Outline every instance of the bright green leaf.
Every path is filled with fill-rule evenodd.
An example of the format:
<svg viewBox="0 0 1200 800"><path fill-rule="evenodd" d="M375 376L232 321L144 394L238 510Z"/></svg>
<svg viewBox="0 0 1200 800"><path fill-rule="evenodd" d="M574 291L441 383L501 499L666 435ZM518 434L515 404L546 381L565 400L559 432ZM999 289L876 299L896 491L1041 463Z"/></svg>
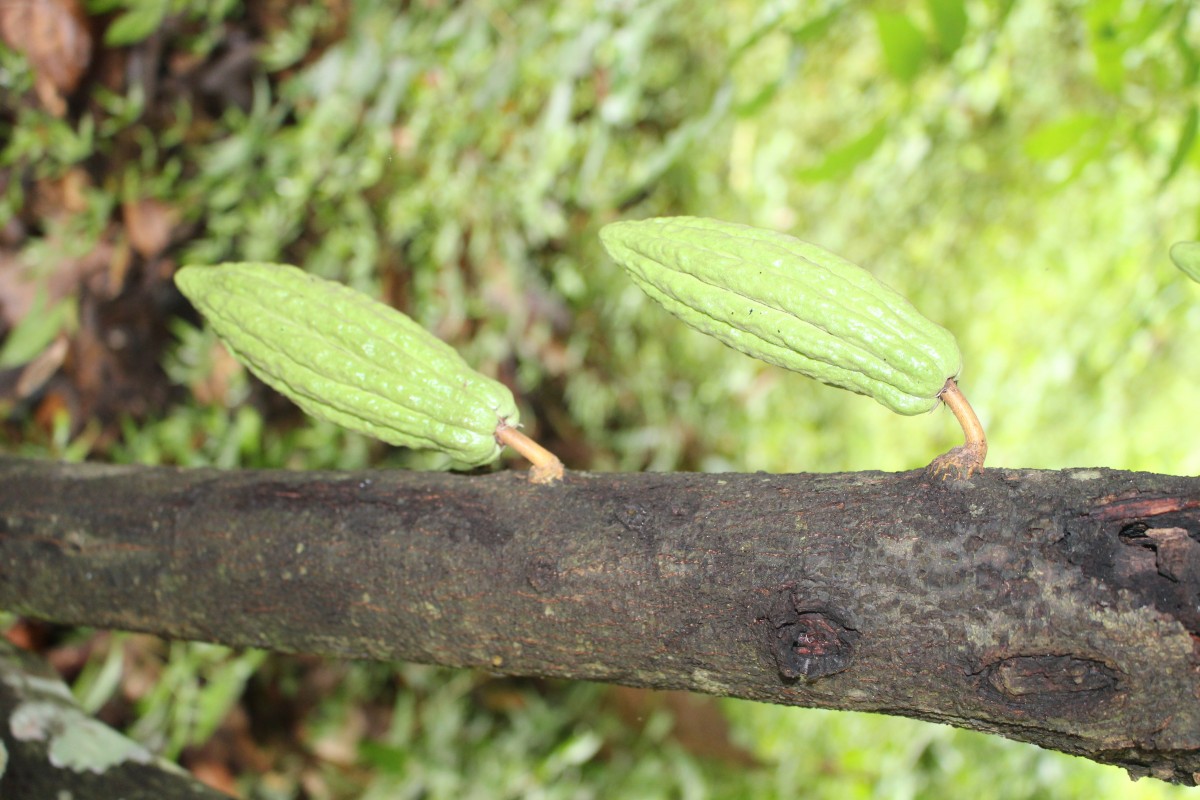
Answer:
<svg viewBox="0 0 1200 800"><path fill-rule="evenodd" d="M1196 282L1200 283L1200 242L1192 241L1176 242L1170 249L1169 253L1170 257L1175 264L1183 273Z"/></svg>
<svg viewBox="0 0 1200 800"><path fill-rule="evenodd" d="M1171 37L1177 53L1183 64L1180 77L1184 84L1193 84L1200 75L1200 45L1193 44L1189 28L1187 15L1181 15Z"/></svg>
<svg viewBox="0 0 1200 800"><path fill-rule="evenodd" d="M1160 186L1167 184L1176 174L1185 162L1194 148L1200 123L1200 113L1197 106L1193 104L1189 111L1182 127L1176 147L1169 164L1168 168L1161 181Z"/></svg>
<svg viewBox="0 0 1200 800"><path fill-rule="evenodd" d="M105 43L114 46L129 45L147 39L162 23L168 10L169 4L168 0L142 0L133 5L124 13L115 19L105 32Z"/></svg>
<svg viewBox="0 0 1200 800"><path fill-rule="evenodd" d="M1042 125L1033 130L1025 139L1024 148L1026 155L1035 160L1046 161L1061 157L1077 146L1096 129L1103 120L1098 115L1087 113L1077 113Z"/></svg>
<svg viewBox="0 0 1200 800"><path fill-rule="evenodd" d="M802 60L803 48L794 45L789 54L786 67L781 71L779 76L762 87L748 100L739 104L734 111L740 117L751 117L761 113L762 109L771 103L777 95L789 82L794 75Z"/></svg>
<svg viewBox="0 0 1200 800"><path fill-rule="evenodd" d="M942 53L948 57L958 50L962 43L967 29L968 20L963 0L927 0L929 11Z"/></svg>
<svg viewBox="0 0 1200 800"><path fill-rule="evenodd" d="M835 6L826 13L807 22L794 30L790 31L789 35L793 43L808 43L817 41L826 36L847 8L846 4L840 4Z"/></svg>
<svg viewBox="0 0 1200 800"><path fill-rule="evenodd" d="M53 303L49 302L44 290L39 290L29 311L9 333L0 347L0 368L10 368L29 362L46 348L58 335L61 331L73 325L76 317L76 305L73 298L64 299Z"/></svg>
<svg viewBox="0 0 1200 800"><path fill-rule="evenodd" d="M1122 0L1099 0L1088 5L1085 15L1088 23L1089 44L1095 63L1097 82L1111 93L1118 93L1124 84L1125 74L1124 57L1127 45L1122 35L1124 25L1119 18L1122 7Z"/></svg>
<svg viewBox="0 0 1200 800"><path fill-rule="evenodd" d="M910 82L917 76L928 56L928 48L925 36L906 14L894 12L879 11L874 14L880 43L889 72L902 81Z"/></svg>
<svg viewBox="0 0 1200 800"><path fill-rule="evenodd" d="M886 137L887 125L885 120L880 120L865 134L841 146L828 151L820 163L797 171L796 175L799 179L810 182L818 182L842 178L849 174L860 164L872 156Z"/></svg>

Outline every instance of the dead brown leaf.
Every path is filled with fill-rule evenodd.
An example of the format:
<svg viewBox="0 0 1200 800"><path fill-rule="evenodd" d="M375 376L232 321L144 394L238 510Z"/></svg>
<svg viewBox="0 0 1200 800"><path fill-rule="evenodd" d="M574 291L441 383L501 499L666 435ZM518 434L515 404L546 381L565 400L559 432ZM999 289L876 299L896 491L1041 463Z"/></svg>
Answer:
<svg viewBox="0 0 1200 800"><path fill-rule="evenodd" d="M24 366L16 383L15 395L19 400L30 397L45 385L58 371L64 362L69 348L69 340L65 334L60 334L53 342L31 361Z"/></svg>
<svg viewBox="0 0 1200 800"><path fill-rule="evenodd" d="M189 765L190 772L199 781L208 787L232 797L238 796L237 778L228 765L214 759L198 759Z"/></svg>
<svg viewBox="0 0 1200 800"><path fill-rule="evenodd" d="M77 399L69 386L60 384L45 393L34 412L33 419L36 426L47 436L52 435L58 423L60 416L64 415L69 420L78 418Z"/></svg>
<svg viewBox="0 0 1200 800"><path fill-rule="evenodd" d="M193 384L189 387L198 402L203 405L229 405L229 397L233 381L244 371L244 367L235 359L223 345L215 343L212 355L212 368L204 379Z"/></svg>
<svg viewBox="0 0 1200 800"><path fill-rule="evenodd" d="M91 178L83 168L72 167L59 177L38 179L35 183L29 210L32 216L41 220L56 219L84 212L88 207L88 192L93 186Z"/></svg>
<svg viewBox="0 0 1200 800"><path fill-rule="evenodd" d="M110 297L118 294L122 286L109 283L114 278L110 274L113 262L118 256L114 246L107 241L101 241L88 253L81 257L68 256L68 243L48 238L45 254L61 254L48 275L27 264L16 254L0 250L0 326L15 326L30 312L40 286L44 286L49 302L55 302L66 296L78 294L82 284L86 283L93 293L101 297Z"/></svg>
<svg viewBox="0 0 1200 800"><path fill-rule="evenodd" d="M36 86L39 98L49 111L59 116L65 113L64 97L74 91L91 60L93 44L86 18L78 0L22 0L18 2L0 2L0 36L8 46L26 55L36 74Z"/></svg>
<svg viewBox="0 0 1200 800"><path fill-rule="evenodd" d="M125 202L122 207L127 233L134 250L141 256L148 259L160 255L170 243L173 231L179 219L179 215L175 208L161 201L149 197L138 200Z"/></svg>

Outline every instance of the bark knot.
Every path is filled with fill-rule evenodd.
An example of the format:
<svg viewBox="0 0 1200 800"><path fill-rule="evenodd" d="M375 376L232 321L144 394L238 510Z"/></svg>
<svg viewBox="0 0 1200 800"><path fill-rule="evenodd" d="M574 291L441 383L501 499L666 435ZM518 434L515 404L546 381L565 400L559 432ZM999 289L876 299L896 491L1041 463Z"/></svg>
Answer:
<svg viewBox="0 0 1200 800"><path fill-rule="evenodd" d="M843 622L829 609L803 609L797 608L780 619L771 619L769 644L780 675L786 680L813 680L844 671L852 664L859 632Z"/></svg>
<svg viewBox="0 0 1200 800"><path fill-rule="evenodd" d="M1037 654L1008 656L987 665L982 671L984 692L1011 706L1037 707L1046 712L1092 717L1102 713L1109 704L1119 696L1119 673L1111 667L1095 659L1072 655Z"/></svg>

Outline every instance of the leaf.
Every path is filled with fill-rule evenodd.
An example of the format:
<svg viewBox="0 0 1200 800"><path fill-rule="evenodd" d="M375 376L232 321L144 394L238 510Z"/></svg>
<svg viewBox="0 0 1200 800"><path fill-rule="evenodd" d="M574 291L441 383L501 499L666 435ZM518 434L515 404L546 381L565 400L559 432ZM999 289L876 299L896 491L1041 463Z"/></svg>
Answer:
<svg viewBox="0 0 1200 800"><path fill-rule="evenodd" d="M946 57L951 56L962 44L968 25L968 20L964 5L963 0L927 0L929 11L942 53Z"/></svg>
<svg viewBox="0 0 1200 800"><path fill-rule="evenodd" d="M1037 161L1048 161L1061 157L1077 146L1096 130L1102 120L1099 115L1088 113L1077 113L1039 126L1025 138L1024 149L1027 156Z"/></svg>
<svg viewBox="0 0 1200 800"><path fill-rule="evenodd" d="M162 24L169 7L169 0L137 0L127 11L115 19L105 32L105 43L114 46L130 45L146 39Z"/></svg>
<svg viewBox="0 0 1200 800"><path fill-rule="evenodd" d="M45 385L58 371L64 363L69 347L69 341L65 334L60 334L57 338L35 357L24 365L18 377L14 391L15 397L22 399L31 397Z"/></svg>
<svg viewBox="0 0 1200 800"><path fill-rule="evenodd" d="M0 3L0 39L14 49L25 54L38 76L62 95L71 94L91 60L92 40L83 11L75 0L31 0L27 2Z"/></svg>
<svg viewBox="0 0 1200 800"><path fill-rule="evenodd" d="M85 0L85 5L87 13L94 16L101 15L115 10L124 5L125 0Z"/></svg>
<svg viewBox="0 0 1200 800"><path fill-rule="evenodd" d="M837 148L828 151L820 163L797 171L796 175L798 179L810 182L818 182L837 179L844 177L854 170L857 166L872 156L885 139L887 131L886 120L880 120L865 134Z"/></svg>
<svg viewBox="0 0 1200 800"><path fill-rule="evenodd" d="M1192 241L1176 242L1170 249L1169 253L1170 257L1175 264L1183 273L1196 282L1200 283L1200 242Z"/></svg>
<svg viewBox="0 0 1200 800"><path fill-rule="evenodd" d="M1124 57L1127 45L1122 36L1122 25L1119 16L1122 4L1120 0L1100 0L1087 6L1086 17L1088 24L1088 43L1095 62L1097 82L1104 88L1114 94L1119 93L1124 84L1125 76Z"/></svg>
<svg viewBox="0 0 1200 800"><path fill-rule="evenodd" d="M910 82L917 76L928 56L928 49L925 36L906 14L894 12L879 11L874 14L880 42L888 69L895 77L905 82Z"/></svg>
<svg viewBox="0 0 1200 800"><path fill-rule="evenodd" d="M762 87L748 100L738 104L735 109L735 113L740 117L746 118L758 115L768 104L774 100L780 90L791 82L802 60L803 48L793 45L789 52L787 61L785 66L778 76Z"/></svg>
<svg viewBox="0 0 1200 800"><path fill-rule="evenodd" d="M1192 85L1200 75L1200 55L1191 41L1188 26L1188 17L1185 13L1180 19L1172 35L1172 41L1175 46L1176 51L1183 64L1180 77L1183 85Z"/></svg>
<svg viewBox="0 0 1200 800"><path fill-rule="evenodd" d="M1200 112L1194 103L1188 113L1180 132L1180 136L1166 172L1160 182L1160 188L1166 185L1176 174L1186 161L1194 147L1200 122Z"/></svg>
<svg viewBox="0 0 1200 800"><path fill-rule="evenodd" d="M52 343L59 332L71 325L76 317L76 306L71 299L50 301L45 288L38 288L28 314L11 330L0 348L0 369L17 366L32 360Z"/></svg>
<svg viewBox="0 0 1200 800"><path fill-rule="evenodd" d="M738 104L734 110L739 117L754 117L776 97L781 89L790 84L807 51L806 45L825 36L845 10L846 5L841 3L824 14L788 31L787 35L791 44L785 66L776 77L761 88L749 99ZM731 65L740 60L748 50L777 28L778 19L769 24L761 26L735 48L728 61Z"/></svg>
<svg viewBox="0 0 1200 800"><path fill-rule="evenodd" d="M170 243L172 232L179 219L179 214L171 205L155 199L144 198L123 202L122 209L127 233L133 249L144 258L153 258L162 253Z"/></svg>
<svg viewBox="0 0 1200 800"><path fill-rule="evenodd" d="M835 6L824 14L811 20L789 32L789 36L793 43L806 43L823 39L839 19L848 6L844 3Z"/></svg>
<svg viewBox="0 0 1200 800"><path fill-rule="evenodd" d="M50 302L44 289L39 288L32 305L22 320L11 330L0 348L0 369L11 368L31 361L50 345L61 331L73 327L76 316L76 308L73 298Z"/></svg>

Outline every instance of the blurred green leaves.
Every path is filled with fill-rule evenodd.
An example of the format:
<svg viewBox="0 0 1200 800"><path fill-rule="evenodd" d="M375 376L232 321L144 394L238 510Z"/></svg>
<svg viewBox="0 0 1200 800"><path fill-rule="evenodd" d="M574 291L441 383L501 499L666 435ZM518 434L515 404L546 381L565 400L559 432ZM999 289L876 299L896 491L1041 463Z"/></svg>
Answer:
<svg viewBox="0 0 1200 800"><path fill-rule="evenodd" d="M1192 103L1180 128L1178 139L1172 156L1161 181L1161 185L1165 185L1178 173L1194 150L1197 139L1198 127L1200 127L1200 111L1195 103Z"/></svg>
<svg viewBox="0 0 1200 800"><path fill-rule="evenodd" d="M1034 129L1025 137L1023 150L1026 156L1036 162L1055 162L1065 165L1066 169L1059 172L1049 172L1058 183L1073 181L1088 165L1104 156L1112 138L1112 128L1109 122L1098 114L1081 111L1043 124Z"/></svg>
<svg viewBox="0 0 1200 800"><path fill-rule="evenodd" d="M964 0L927 0L927 5L941 54L945 57L953 55L963 43L968 27L968 19Z"/></svg>
<svg viewBox="0 0 1200 800"><path fill-rule="evenodd" d="M1084 15L1086 20L1090 47L1096 68L1096 76L1101 86L1113 93L1122 92L1127 76L1126 63L1143 54L1139 52L1154 35L1163 35L1168 23L1187 15L1189 5L1167 0L1156 0L1136 3L1125 0L1099 0L1085 5Z"/></svg>
<svg viewBox="0 0 1200 800"><path fill-rule="evenodd" d="M105 42L110 45L117 46L132 44L146 38L162 24L170 8L171 0L130 0L124 3L110 3L98 4L113 7L123 4L124 8L105 31Z"/></svg>
<svg viewBox="0 0 1200 800"><path fill-rule="evenodd" d="M1200 242L1189 241L1176 243L1170 248L1169 255L1176 266L1186 275L1194 281L1200 283Z"/></svg>
<svg viewBox="0 0 1200 800"><path fill-rule="evenodd" d="M217 22L240 10L241 3L236 0L85 0L84 5L89 14L115 14L105 29L104 38L105 43L112 46L126 46L142 41L161 28L171 15Z"/></svg>
<svg viewBox="0 0 1200 800"><path fill-rule="evenodd" d="M1088 141L1107 141L1105 134L1105 120L1097 114L1087 113L1076 113L1039 126L1025 138L1025 154L1035 160L1050 160L1061 157Z"/></svg>
<svg viewBox="0 0 1200 800"><path fill-rule="evenodd" d="M866 133L846 143L835 146L826 151L822 160L818 164L798 170L795 176L801 180L813 182L842 179L848 175L860 164L874 155L888 135L889 127L886 120L881 120L873 125Z"/></svg>
<svg viewBox="0 0 1200 800"><path fill-rule="evenodd" d="M75 298L71 297L56 301L49 301L44 287L37 287L31 308L22 321L9 332L0 345L0 369L11 368L31 361L51 343L60 333L76 327L77 304Z"/></svg>
<svg viewBox="0 0 1200 800"><path fill-rule="evenodd" d="M904 82L911 82L916 78L928 56L928 47L925 36L909 16L904 13L880 10L875 12L875 23L886 66L893 76Z"/></svg>
<svg viewBox="0 0 1200 800"><path fill-rule="evenodd" d="M969 22L964 0L927 0L925 9L928 20L928 32L908 12L879 9L873 13L876 31L886 67L893 77L905 83L912 83L934 56L946 61L961 47L967 34Z"/></svg>

